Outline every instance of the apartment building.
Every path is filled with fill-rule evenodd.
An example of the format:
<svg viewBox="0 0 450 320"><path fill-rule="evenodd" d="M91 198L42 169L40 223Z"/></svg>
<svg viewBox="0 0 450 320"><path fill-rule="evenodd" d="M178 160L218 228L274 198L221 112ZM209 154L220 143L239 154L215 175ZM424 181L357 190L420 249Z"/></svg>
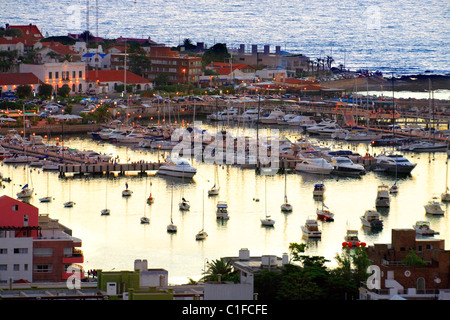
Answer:
<svg viewBox="0 0 450 320"><path fill-rule="evenodd" d="M84 260L82 251L78 249L81 245L81 240L71 236L71 230L61 225L56 219L52 219L47 215L39 215L38 208L5 195L0 197L0 283L19 282L59 282L67 280L72 274L70 267L82 270L81 264Z"/></svg>
<svg viewBox="0 0 450 320"><path fill-rule="evenodd" d="M172 51L170 47L160 46L150 47L149 56L151 60L151 70L149 74L149 79L153 81L159 74L167 75L169 83L175 83L186 84L190 83L197 84L202 73L202 61L201 57L191 56L174 51Z"/></svg>

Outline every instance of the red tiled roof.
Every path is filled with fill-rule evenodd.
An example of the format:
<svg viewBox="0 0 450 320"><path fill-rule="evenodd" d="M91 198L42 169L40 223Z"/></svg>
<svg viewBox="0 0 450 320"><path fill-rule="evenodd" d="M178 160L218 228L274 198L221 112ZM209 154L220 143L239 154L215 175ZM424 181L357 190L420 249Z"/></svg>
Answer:
<svg viewBox="0 0 450 320"><path fill-rule="evenodd" d="M94 82L98 80L100 82L120 82L125 83L124 74L124 70L93 70L87 72L87 80ZM126 71L126 80L127 84L140 83L150 83L150 81L133 73L129 71Z"/></svg>
<svg viewBox="0 0 450 320"><path fill-rule="evenodd" d="M53 42L41 42L44 48L45 47L46 47L54 51L59 54L63 55L68 54L72 55L76 55L77 53L71 49L70 48L69 46L61 44L61 43L51 41Z"/></svg>
<svg viewBox="0 0 450 320"><path fill-rule="evenodd" d="M8 25L9 28L13 29L17 29L21 30L24 36L24 38L26 38L32 42L33 43L37 42L44 38L42 34L37 26L32 24L28 24L30 25L18 25L14 26L12 25Z"/></svg>
<svg viewBox="0 0 450 320"><path fill-rule="evenodd" d="M0 84L1 86L6 85L25 85L38 84L43 83L32 73L0 73Z"/></svg>

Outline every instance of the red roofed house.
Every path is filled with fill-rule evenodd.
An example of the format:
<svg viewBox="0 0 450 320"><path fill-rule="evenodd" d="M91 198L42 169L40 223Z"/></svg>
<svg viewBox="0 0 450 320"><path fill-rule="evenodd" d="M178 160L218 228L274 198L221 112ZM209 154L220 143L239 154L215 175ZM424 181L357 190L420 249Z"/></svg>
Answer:
<svg viewBox="0 0 450 320"><path fill-rule="evenodd" d="M19 56L23 55L25 51L25 47L26 41L24 38L16 37L12 37L6 36L8 37L0 37L0 51L12 51L17 50Z"/></svg>
<svg viewBox="0 0 450 320"><path fill-rule="evenodd" d="M75 248L81 246L81 240L71 236L71 230L59 224L57 220L51 219L46 215L39 215L39 209L31 205L5 195L0 197L0 283L7 283L11 280L16 281L40 282L38 281L57 282L65 281L73 274L67 269L75 263L83 263L84 259L81 251Z"/></svg>
<svg viewBox="0 0 450 320"><path fill-rule="evenodd" d="M136 90L146 90L151 88L152 84L149 80L139 76L129 71L119 70L93 70L87 72L87 79L89 90L94 90L98 93L111 93L115 92L118 85L122 85L126 83L127 86L130 85L134 86Z"/></svg>
<svg viewBox="0 0 450 320"><path fill-rule="evenodd" d="M70 61L81 61L81 56L68 45L64 45L58 42L52 41L50 42L39 42L35 44L34 48L36 51L35 59L37 63L58 62L62 62L67 56L70 56Z"/></svg>
<svg viewBox="0 0 450 320"><path fill-rule="evenodd" d="M41 81L32 73L0 73L0 92L15 91L19 86L24 85L28 85L37 92L42 81Z"/></svg>
<svg viewBox="0 0 450 320"><path fill-rule="evenodd" d="M18 29L22 31L23 35L24 42L25 48L23 49L27 52L33 49L33 45L38 42L44 38L37 26L30 23L29 25L12 25L6 24L6 29L10 28L11 29Z"/></svg>

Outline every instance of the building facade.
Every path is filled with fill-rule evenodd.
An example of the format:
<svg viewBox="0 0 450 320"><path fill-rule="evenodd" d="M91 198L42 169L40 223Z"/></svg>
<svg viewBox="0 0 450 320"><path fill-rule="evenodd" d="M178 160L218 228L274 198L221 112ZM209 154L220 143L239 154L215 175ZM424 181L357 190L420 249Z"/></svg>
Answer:
<svg viewBox="0 0 450 320"><path fill-rule="evenodd" d="M432 237L426 238L418 238L414 229L392 229L392 244L376 244L368 247L368 255L369 259L373 265L378 267L379 271L374 276L379 276L379 286L363 284L360 290L360 299L373 300L390 299L395 296L399 296L408 299L450 299L450 251L446 250L444 240L438 239ZM412 264L407 262L407 258L413 251L417 257L421 259L424 263L420 264Z"/></svg>
<svg viewBox="0 0 450 320"><path fill-rule="evenodd" d="M39 215L38 208L7 196L1 196L0 201L0 283L17 282L23 281L30 282L59 282L67 280L75 270L80 270L79 277L83 277L81 264L84 260L82 252L78 249L81 245L81 240L71 236L71 230L63 226L54 219L50 219L48 215Z"/></svg>
<svg viewBox="0 0 450 320"><path fill-rule="evenodd" d="M201 57L191 56L185 54L181 54L177 51L172 51L170 47L160 46L150 47L149 56L151 60L151 70L149 74L149 80L153 81L158 75L162 74L167 76L168 82L173 84L177 83L182 84L198 84L202 71L202 61Z"/></svg>
<svg viewBox="0 0 450 320"><path fill-rule="evenodd" d="M20 64L20 72L25 73L30 72L36 75L36 77L44 83L52 85L55 91L64 85L68 85L71 90L71 94L76 94L85 92L87 88L86 85L86 65L82 62L73 62L66 61L62 62L58 62L38 64Z"/></svg>

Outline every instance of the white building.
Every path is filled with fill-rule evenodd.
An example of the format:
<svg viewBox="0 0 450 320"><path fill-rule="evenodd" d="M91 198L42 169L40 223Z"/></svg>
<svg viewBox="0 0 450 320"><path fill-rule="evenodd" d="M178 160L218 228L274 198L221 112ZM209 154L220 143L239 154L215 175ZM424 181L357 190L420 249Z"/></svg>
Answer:
<svg viewBox="0 0 450 320"><path fill-rule="evenodd" d="M71 94L76 93L83 93L86 89L86 66L84 62L71 62L66 61L60 62L38 64L20 64L20 73L26 73L30 72L36 75L42 82L53 86L54 90L56 90L66 84L71 88Z"/></svg>
<svg viewBox="0 0 450 320"><path fill-rule="evenodd" d="M0 230L0 283L9 283L11 279L16 280L21 279L32 282L33 278L33 238L18 238L14 236L15 230L10 231L6 230Z"/></svg>

